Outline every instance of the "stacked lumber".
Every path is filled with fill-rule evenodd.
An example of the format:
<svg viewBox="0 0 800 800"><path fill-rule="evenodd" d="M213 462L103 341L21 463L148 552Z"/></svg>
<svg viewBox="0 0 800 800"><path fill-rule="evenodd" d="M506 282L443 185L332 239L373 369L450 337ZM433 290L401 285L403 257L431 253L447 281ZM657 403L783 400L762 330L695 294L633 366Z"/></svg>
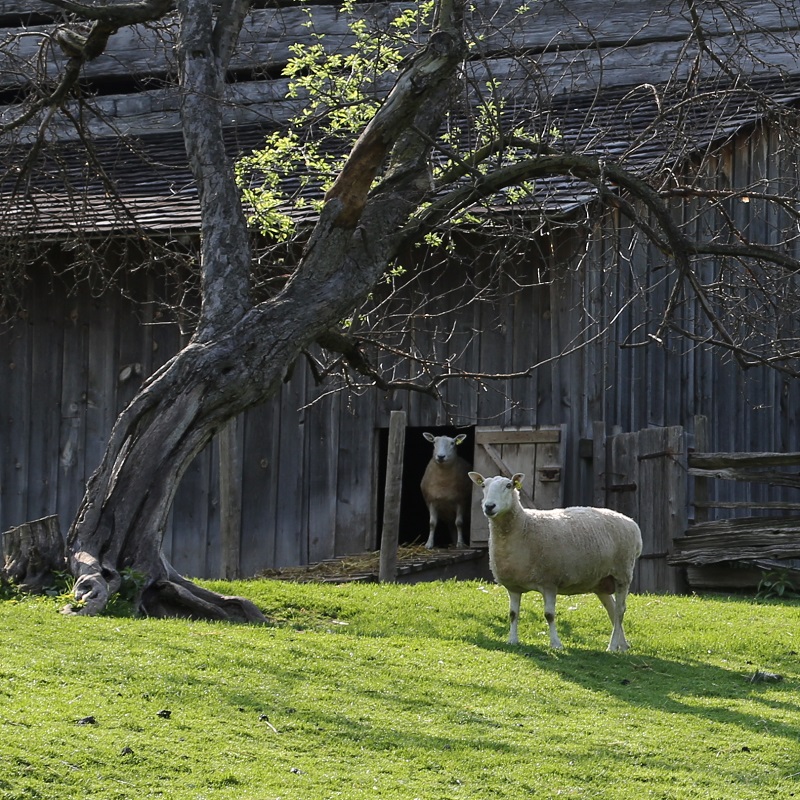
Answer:
<svg viewBox="0 0 800 800"><path fill-rule="evenodd" d="M713 521L697 524L688 529L686 535L675 539L675 551L667 560L673 565L694 566L737 561L750 561L767 558L772 559L787 559L800 558L800 516L787 517L743 517Z"/></svg>
<svg viewBox="0 0 800 800"><path fill-rule="evenodd" d="M755 586L766 571L782 570L800 576L800 540L800 515L787 513L800 511L799 503L770 502L757 504L761 508L787 512L780 516L746 516L697 522L688 528L685 535L674 540L674 550L668 559L669 565L687 567L687 581L695 588L749 588ZM688 470L702 488L696 494L698 498L707 498L706 484L709 479L734 480L800 488L800 472L790 467L800 467L800 453L689 453ZM748 502L716 503L696 498L695 506L698 513L712 507L751 508Z"/></svg>

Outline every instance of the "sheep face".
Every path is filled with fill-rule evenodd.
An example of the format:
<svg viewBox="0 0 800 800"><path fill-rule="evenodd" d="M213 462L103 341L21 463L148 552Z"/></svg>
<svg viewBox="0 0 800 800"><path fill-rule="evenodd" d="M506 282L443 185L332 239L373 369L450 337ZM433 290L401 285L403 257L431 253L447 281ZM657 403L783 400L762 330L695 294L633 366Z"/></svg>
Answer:
<svg viewBox="0 0 800 800"><path fill-rule="evenodd" d="M475 484L483 489L482 511L489 520L508 511L519 504L517 492L522 488L525 475L521 473L514 474L510 479L503 476L485 478L477 472L470 472L469 477Z"/></svg>
<svg viewBox="0 0 800 800"><path fill-rule="evenodd" d="M424 432L423 437L434 445L432 458L436 463L445 464L453 462L457 458L456 447L466 439L466 434L460 434L454 438L446 436L435 436L428 432Z"/></svg>

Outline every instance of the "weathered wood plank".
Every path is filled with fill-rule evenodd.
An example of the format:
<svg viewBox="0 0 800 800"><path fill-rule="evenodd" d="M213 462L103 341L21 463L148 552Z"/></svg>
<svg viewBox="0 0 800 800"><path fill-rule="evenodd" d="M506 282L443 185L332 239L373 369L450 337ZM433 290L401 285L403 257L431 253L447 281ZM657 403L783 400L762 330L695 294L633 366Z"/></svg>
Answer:
<svg viewBox="0 0 800 800"><path fill-rule="evenodd" d="M109 294L102 298L92 300L88 306L88 359L85 440L85 448L87 469L90 475L97 467L103 456L113 422L116 417L116 371L115 366L116 316L113 300Z"/></svg>
<svg viewBox="0 0 800 800"><path fill-rule="evenodd" d="M52 303L43 302L30 308L31 357L30 368L31 391L30 442L28 446L28 464L27 481L28 503L27 513L29 517L42 518L54 513L57 508L58 466L58 453L60 418L59 408L60 386L62 376L63 326Z"/></svg>
<svg viewBox="0 0 800 800"><path fill-rule="evenodd" d="M339 412L340 396L336 394L317 401L308 415L306 426L306 474L304 478L305 490L308 494L308 516L307 529L309 562L315 562L335 557L335 541L338 487L336 479L339 448ZM318 392L317 388L308 390L313 398Z"/></svg>
<svg viewBox="0 0 800 800"><path fill-rule="evenodd" d="M201 519L200 530L194 534L204 558L202 572L196 574L196 578L202 575L217 577L222 575L222 556L223 550L221 534L221 518L222 502L220 496L222 485L219 453L212 439L200 455L205 457L205 472L199 473L199 488L190 493L206 512L205 520Z"/></svg>
<svg viewBox="0 0 800 800"><path fill-rule="evenodd" d="M535 445L535 465L533 495L535 507L541 509L559 508L564 506L564 491L565 487L567 442L566 425L552 430L559 434L559 442L540 442Z"/></svg>
<svg viewBox="0 0 800 800"><path fill-rule="evenodd" d="M241 522L242 518L242 470L240 432L240 425L238 419L232 419L222 428L216 438L218 450L220 509L220 577L229 580L240 577Z"/></svg>
<svg viewBox="0 0 800 800"><path fill-rule="evenodd" d="M377 546L377 459L378 451L377 442L371 433L378 428L373 397L364 398L368 402L360 403L352 396L340 404L338 457L336 477L337 491L337 521L335 549L337 555L374 550Z"/></svg>
<svg viewBox="0 0 800 800"><path fill-rule="evenodd" d="M800 530L789 532L774 532L768 533L763 529L749 533L744 532L729 536L723 544L710 536L704 548L694 543L691 549L679 549L668 558L671 565L689 565L700 566L708 564L750 560L764 558L791 559L800 557ZM678 542L677 546L682 547L682 542Z"/></svg>
<svg viewBox="0 0 800 800"><path fill-rule="evenodd" d="M282 406L278 462L275 466L275 477L278 489L276 500L280 505L276 518L275 567L290 566L307 563L308 543L305 534L309 499L304 464L306 425L305 412L300 410L304 405L306 386L306 369L297 368L281 393Z"/></svg>
<svg viewBox="0 0 800 800"><path fill-rule="evenodd" d="M707 478L716 478L729 481L760 482L796 488L800 488L800 475L794 475L787 473L759 471L735 468L715 469L704 469L690 468L688 471L690 475Z"/></svg>
<svg viewBox="0 0 800 800"><path fill-rule="evenodd" d="M30 328L24 320L19 320L3 337L5 346L1 377L3 391L2 414L3 424L0 433L0 447L4 456L0 459L0 512L3 516L3 528L20 525L30 518L27 512L28 502L27 478L29 455L29 435L31 400L30 364L32 341Z"/></svg>
<svg viewBox="0 0 800 800"><path fill-rule="evenodd" d="M594 421L592 425L592 505L599 507L607 507L606 489L607 449L605 430L605 424L601 421Z"/></svg>
<svg viewBox="0 0 800 800"><path fill-rule="evenodd" d="M767 509L800 510L800 503L796 503L785 501L772 501L754 500L732 501L703 501L695 500L694 505L696 509L724 508L731 509ZM701 522L700 518L696 515L695 519L699 522Z"/></svg>
<svg viewBox="0 0 800 800"><path fill-rule="evenodd" d="M606 467L606 506L625 514L637 521L642 529L638 505L638 437L633 433L613 435L609 440ZM652 582L651 568L646 559L640 559L635 570L631 590L635 592L647 591ZM647 532L643 529L644 553L652 552L650 542L647 538Z"/></svg>
<svg viewBox="0 0 800 800"><path fill-rule="evenodd" d="M280 402L276 401L250 409L244 416L244 439L242 453L242 525L240 545L240 565L243 575L252 576L265 569L274 567L275 542L278 510L278 491L280 424Z"/></svg>
<svg viewBox="0 0 800 800"><path fill-rule="evenodd" d="M405 411L391 411L389 429L383 520L379 564L379 582L393 582L397 576L397 551L399 539L400 519L400 507L403 477L403 462L407 417Z"/></svg>
<svg viewBox="0 0 800 800"><path fill-rule="evenodd" d="M656 581L651 591L676 593L684 589L684 582L679 571L669 566L668 557L675 550L674 538L686 530L688 522L685 436L681 425L641 432L650 441L640 444L639 460L642 489L639 500L640 512L646 506L653 526L651 544L655 561Z"/></svg>
<svg viewBox="0 0 800 800"><path fill-rule="evenodd" d="M489 443L497 445L514 444L558 444L561 440L561 427L547 429L543 428L538 429L528 428L519 429L509 428L502 428L498 426L476 427L475 436L476 444L481 444Z"/></svg>
<svg viewBox="0 0 800 800"><path fill-rule="evenodd" d="M694 539L709 534L714 536L732 534L742 530L748 531L759 530L787 530L792 529L800 525L800 521L797 516L774 517L747 516L726 519L714 520L694 525L688 528L685 535L680 541Z"/></svg>
<svg viewBox="0 0 800 800"><path fill-rule="evenodd" d="M63 369L60 394L61 418L58 460L59 464L58 496L56 509L63 529L67 530L79 506L82 490L88 476L85 455L85 420L87 403L88 349L89 333L86 296L82 293L69 299L63 304L53 303L63 314ZM47 302L54 302L49 297Z"/></svg>
<svg viewBox="0 0 800 800"><path fill-rule="evenodd" d="M714 470L727 468L758 467L792 465L800 465L800 452L773 453L759 452L734 452L728 453L694 452L688 455L688 467L697 469Z"/></svg>
<svg viewBox="0 0 800 800"><path fill-rule="evenodd" d="M207 447L196 456L184 473L175 495L172 510L173 523L172 527L170 560L174 567L182 574L193 577L200 577L207 574L207 552L209 541L209 527L213 516L218 528L218 509L211 509L210 485L212 480L211 447Z"/></svg>

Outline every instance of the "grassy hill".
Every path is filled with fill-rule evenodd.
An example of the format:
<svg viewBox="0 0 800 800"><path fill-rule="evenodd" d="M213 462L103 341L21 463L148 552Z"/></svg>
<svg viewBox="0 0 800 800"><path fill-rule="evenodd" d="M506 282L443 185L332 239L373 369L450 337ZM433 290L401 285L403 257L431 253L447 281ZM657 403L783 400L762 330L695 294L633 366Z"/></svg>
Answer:
<svg viewBox="0 0 800 800"><path fill-rule="evenodd" d="M524 596L518 648L506 645L506 591L485 582L449 582L408 586L291 584L272 580L210 585L218 590L248 595L277 620L273 627L252 627L118 617L64 618L53 598L0 601L3 652L0 673L0 798L227 800L382 798L405 800L520 798L716 798L720 800L800 797L800 604L721 598L633 596L625 625L632 648L626 655L605 653L611 627L600 604L591 596L559 599L559 626L566 650L550 652L538 594Z"/></svg>

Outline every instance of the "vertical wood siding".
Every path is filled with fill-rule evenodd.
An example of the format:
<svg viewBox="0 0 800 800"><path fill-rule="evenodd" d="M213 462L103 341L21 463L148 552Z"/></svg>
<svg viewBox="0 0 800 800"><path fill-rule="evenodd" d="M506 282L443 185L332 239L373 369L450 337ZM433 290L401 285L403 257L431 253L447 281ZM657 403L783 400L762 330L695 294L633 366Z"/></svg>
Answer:
<svg viewBox="0 0 800 800"><path fill-rule="evenodd" d="M251 410L239 420L241 463L241 572L249 576L262 570L376 547L380 485L379 440L394 407L407 410L409 427L566 425L565 502L592 503L591 467L580 441L600 434L682 424L691 434L695 414L708 416L711 451L800 450L800 382L759 367L742 374L728 357L668 333L659 344L657 308L671 292L669 263L611 213L594 222L582 239L575 233L544 240L517 264L488 265L467 254L446 269L423 270L407 288L407 309L418 307L423 297L437 293L444 299L410 321L419 351L440 356L462 352L460 367L472 372L514 372L540 364L526 379L453 382L444 388L444 404L426 395L377 392L325 397L301 361L275 401ZM113 421L147 376L183 344L176 326L160 324L151 303L137 306L112 293L94 297L87 286L57 286L44 270L32 281L25 314L0 329L0 530L55 512L66 530L79 504L86 479L100 461ZM217 576L221 567L219 468L215 446L199 454L181 482L165 539L165 552L181 572L196 576ZM745 184L759 176L798 182L773 133L760 131L740 138L702 176L708 185ZM730 210L751 225L752 236L779 243L791 221L751 204ZM745 487L715 481L713 500L742 500ZM701 335L707 327L695 307L681 308L681 325ZM696 209L688 202L675 211L691 220ZM137 291L144 301L154 293L146 281ZM446 345L434 335L435 330L454 331ZM706 279L714 275L714 263L699 265ZM770 499L792 499L784 489Z"/></svg>

